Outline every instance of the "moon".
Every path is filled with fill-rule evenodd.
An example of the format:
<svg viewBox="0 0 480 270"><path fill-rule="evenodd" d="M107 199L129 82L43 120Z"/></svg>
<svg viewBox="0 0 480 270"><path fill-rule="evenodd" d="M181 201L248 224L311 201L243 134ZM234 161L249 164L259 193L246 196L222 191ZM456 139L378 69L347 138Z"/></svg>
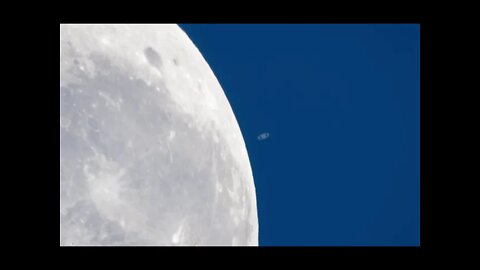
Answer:
<svg viewBox="0 0 480 270"><path fill-rule="evenodd" d="M189 245L210 246L241 245L258 246L258 220L254 180L244 140L232 109L215 75L197 48L178 25L60 25L60 245Z"/></svg>

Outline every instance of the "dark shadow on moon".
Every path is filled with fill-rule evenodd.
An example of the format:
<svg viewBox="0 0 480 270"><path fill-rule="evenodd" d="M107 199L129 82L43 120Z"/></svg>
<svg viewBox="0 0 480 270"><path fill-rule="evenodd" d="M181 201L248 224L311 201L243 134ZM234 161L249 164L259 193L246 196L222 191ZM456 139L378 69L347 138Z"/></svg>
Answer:
<svg viewBox="0 0 480 270"><path fill-rule="evenodd" d="M162 59L158 52L156 52L153 48L149 47L147 47L144 51L144 53L149 63L154 67L159 70L161 69L162 65Z"/></svg>

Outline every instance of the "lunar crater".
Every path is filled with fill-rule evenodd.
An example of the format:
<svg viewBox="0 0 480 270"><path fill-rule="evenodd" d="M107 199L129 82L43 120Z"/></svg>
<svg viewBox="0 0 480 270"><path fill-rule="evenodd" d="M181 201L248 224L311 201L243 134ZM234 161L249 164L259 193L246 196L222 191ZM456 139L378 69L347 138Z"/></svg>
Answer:
<svg viewBox="0 0 480 270"><path fill-rule="evenodd" d="M144 51L144 53L149 63L154 67L159 70L161 69L162 65L162 59L159 53L156 52L153 48L149 47L147 47Z"/></svg>

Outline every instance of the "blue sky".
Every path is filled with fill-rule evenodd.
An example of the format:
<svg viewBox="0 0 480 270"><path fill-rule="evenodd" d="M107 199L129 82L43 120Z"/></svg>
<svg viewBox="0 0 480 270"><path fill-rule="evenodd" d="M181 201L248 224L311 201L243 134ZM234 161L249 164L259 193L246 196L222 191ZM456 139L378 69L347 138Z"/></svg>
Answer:
<svg viewBox="0 0 480 270"><path fill-rule="evenodd" d="M248 151L256 186L259 221L259 244L265 246L393 246L418 245L420 240L420 27L416 24L291 24L180 24L200 50L219 80L232 107L243 134ZM257 136L267 131L270 137L259 141Z"/></svg>

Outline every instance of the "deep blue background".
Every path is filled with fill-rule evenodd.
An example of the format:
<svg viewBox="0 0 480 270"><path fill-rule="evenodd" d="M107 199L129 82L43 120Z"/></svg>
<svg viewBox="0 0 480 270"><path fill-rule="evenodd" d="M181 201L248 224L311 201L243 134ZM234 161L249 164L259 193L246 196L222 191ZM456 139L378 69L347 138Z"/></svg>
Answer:
<svg viewBox="0 0 480 270"><path fill-rule="evenodd" d="M353 245L418 245L420 236L420 177L419 173L420 91L420 28L417 24L301 25L212 25L180 25L197 46L215 73L225 92L233 109L247 145L256 187L260 230L259 235L260 245L304 245L324 246ZM261 132L270 132L270 137L262 142L256 139Z"/></svg>

